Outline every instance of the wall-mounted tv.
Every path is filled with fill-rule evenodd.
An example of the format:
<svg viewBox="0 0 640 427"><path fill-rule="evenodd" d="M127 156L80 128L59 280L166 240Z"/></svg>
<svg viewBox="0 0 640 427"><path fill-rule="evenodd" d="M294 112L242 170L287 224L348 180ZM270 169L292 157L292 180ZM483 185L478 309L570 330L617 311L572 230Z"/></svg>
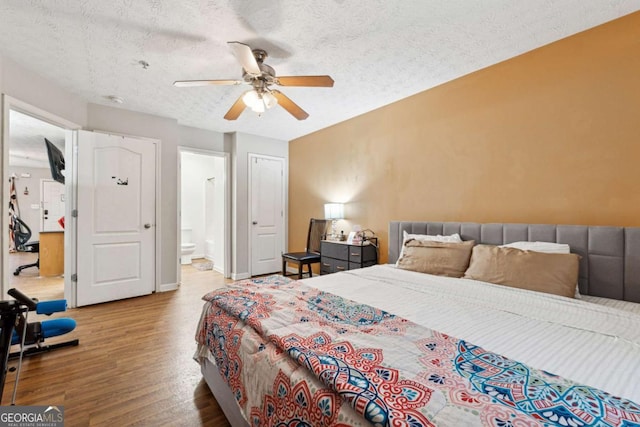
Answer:
<svg viewBox="0 0 640 427"><path fill-rule="evenodd" d="M45 138L45 142L48 156L52 179L63 184L65 183L65 177L62 171L65 170L65 161L63 153L51 142Z"/></svg>

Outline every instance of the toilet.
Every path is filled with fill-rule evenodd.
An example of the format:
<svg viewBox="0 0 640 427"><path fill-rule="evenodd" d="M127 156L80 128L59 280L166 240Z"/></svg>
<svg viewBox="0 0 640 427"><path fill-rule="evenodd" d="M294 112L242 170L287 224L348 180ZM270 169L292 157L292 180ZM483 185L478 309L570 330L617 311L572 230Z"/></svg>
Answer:
<svg viewBox="0 0 640 427"><path fill-rule="evenodd" d="M181 265L187 265L192 263L192 256L196 246L195 243L191 243L192 239L192 229L181 229Z"/></svg>

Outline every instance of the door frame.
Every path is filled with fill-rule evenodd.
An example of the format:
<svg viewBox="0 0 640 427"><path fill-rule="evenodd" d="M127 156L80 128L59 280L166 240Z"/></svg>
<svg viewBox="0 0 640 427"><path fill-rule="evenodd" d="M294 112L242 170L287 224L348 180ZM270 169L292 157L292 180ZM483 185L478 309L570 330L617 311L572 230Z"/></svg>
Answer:
<svg viewBox="0 0 640 427"><path fill-rule="evenodd" d="M73 159L72 142L74 131L82 128L77 124L44 110L5 94L2 94L2 118L0 122L2 146L1 155L2 159L1 166L3 184L0 189L2 201L2 218L0 222L2 229L6 231L9 227L8 206L8 197L6 183L8 179L10 111L14 110L62 128L66 130L65 145L65 159ZM65 256L64 269L64 293L67 300L72 291L71 273L75 264L75 229L65 227L64 240L65 247L71 256ZM9 269L8 232L0 232L0 245L2 249L0 272L2 299L6 298L9 280ZM66 200L70 200L68 196L76 186L75 175L75 162L66 161L66 176L65 185ZM65 218L71 218L72 203L65 203Z"/></svg>
<svg viewBox="0 0 640 427"><path fill-rule="evenodd" d="M155 245L154 292L174 291L175 287L165 287L160 285L161 273L161 264L162 244L160 236L162 235L161 212L162 203L161 198L161 179L162 175L161 170L161 159L162 141L158 139L123 133L114 132L95 129L90 132L116 136L133 138L147 141L155 144L155 165L156 167L155 180ZM77 161L77 132L75 132L74 145L74 165ZM77 187L74 186L73 203L75 209L77 209ZM74 308L76 302L75 281L74 286L73 298ZM74 168L74 183L77 183L77 168ZM77 258L77 254L74 253L74 262ZM74 220L74 231L77 226ZM77 249L74 245L74 250ZM75 268L73 271L77 272Z"/></svg>
<svg viewBox="0 0 640 427"><path fill-rule="evenodd" d="M85 131L84 132L137 139L154 144L155 154L155 176L154 180L155 187L154 226L154 248L155 252L154 263L154 272L153 289L152 293L172 290L176 289L173 287L164 289L160 284L161 264L161 241L160 237L162 232L160 210L162 205L161 200L161 140L153 138L115 132L97 130ZM77 190L78 174L78 168L74 166L73 175L73 210L78 210L78 194ZM73 308L77 307L77 282L72 282L72 293L68 296L65 294L69 307ZM73 132L73 161L75 166L78 161L78 136L79 132ZM73 251L74 249L73 259L74 267L71 271L77 275L77 247L76 240L74 240ZM72 216L74 233L77 235L77 218Z"/></svg>
<svg viewBox="0 0 640 427"><path fill-rule="evenodd" d="M44 215L42 211L43 211L43 202L44 204L43 198L45 183L54 183L58 182L50 178L46 178L44 179L40 179L39 185L40 197L40 212L39 210L40 216L40 232L44 231ZM66 193L65 195L65 212L66 210ZM66 189L66 180L65 182L65 191Z"/></svg>
<svg viewBox="0 0 640 427"><path fill-rule="evenodd" d="M249 277L253 277L253 231L252 222L253 200L252 189L253 185L252 176L252 169L251 165L253 160L259 158L273 160L280 162L282 167L281 171L282 175L282 179L281 192L282 196L281 200L282 222L282 239L281 243L282 253L286 250L287 235L285 226L287 217L286 204L286 188L285 175L286 159L283 157L273 156L255 153L248 153L248 158L247 169L248 175L247 188L248 198L247 213L248 247L247 245L249 255L248 264Z"/></svg>
<svg viewBox="0 0 640 427"><path fill-rule="evenodd" d="M183 153L197 154L221 158L224 160L224 171L223 175L224 179L224 216L223 220L224 236L224 271L223 275L226 279L231 277L231 204L230 153L184 146L177 146L177 202L176 206L177 212L176 234L177 248L176 266L177 270L177 283L181 286L181 266L180 262L181 246L181 202L182 198L181 191L182 170L181 162Z"/></svg>

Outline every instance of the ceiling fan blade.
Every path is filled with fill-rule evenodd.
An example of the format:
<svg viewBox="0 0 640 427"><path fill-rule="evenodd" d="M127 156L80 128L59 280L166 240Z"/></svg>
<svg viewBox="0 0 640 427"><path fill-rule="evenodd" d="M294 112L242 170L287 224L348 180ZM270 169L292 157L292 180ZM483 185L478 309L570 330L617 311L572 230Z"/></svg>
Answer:
<svg viewBox="0 0 640 427"><path fill-rule="evenodd" d="M243 100L241 95L228 111L225 115L223 119L230 120L236 120L244 110L246 107L245 102L244 104Z"/></svg>
<svg viewBox="0 0 640 427"><path fill-rule="evenodd" d="M300 120L305 120L310 115L302 109L289 98L282 93L276 90L272 90L271 93L278 99L278 104L297 119Z"/></svg>
<svg viewBox="0 0 640 427"><path fill-rule="evenodd" d="M237 42L228 42L228 43L237 59L240 63L245 71L249 74L254 75L261 75L262 73L254 56L251 47L243 43Z"/></svg>
<svg viewBox="0 0 640 427"><path fill-rule="evenodd" d="M326 75L322 75L320 76L285 76L277 77L276 84L283 86L294 86L317 87L333 87L334 81L330 76Z"/></svg>
<svg viewBox="0 0 640 427"><path fill-rule="evenodd" d="M211 85L238 85L246 83L241 80L188 80L186 81L176 81L172 84L177 87L193 87Z"/></svg>

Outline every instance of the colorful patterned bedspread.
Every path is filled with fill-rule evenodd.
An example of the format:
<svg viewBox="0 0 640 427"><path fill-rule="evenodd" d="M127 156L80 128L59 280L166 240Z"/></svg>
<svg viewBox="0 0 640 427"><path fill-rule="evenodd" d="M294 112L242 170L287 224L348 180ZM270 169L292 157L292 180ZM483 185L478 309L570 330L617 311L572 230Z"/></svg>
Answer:
<svg viewBox="0 0 640 427"><path fill-rule="evenodd" d="M459 339L426 328L381 310L333 295L280 276L272 276L264 279L237 282L225 289L212 292L203 297L209 304L202 317L196 340L210 351L251 425L312 426L374 425L379 426L487 426L506 427L529 426L640 426L640 405L506 358Z"/></svg>

